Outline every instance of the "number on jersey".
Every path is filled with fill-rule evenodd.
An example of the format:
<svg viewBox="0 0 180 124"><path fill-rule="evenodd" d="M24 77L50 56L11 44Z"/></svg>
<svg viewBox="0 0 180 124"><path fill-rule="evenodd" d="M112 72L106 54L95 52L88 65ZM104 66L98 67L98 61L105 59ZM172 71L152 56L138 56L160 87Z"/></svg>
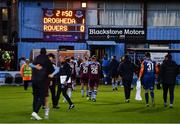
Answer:
<svg viewBox="0 0 180 124"><path fill-rule="evenodd" d="M91 74L98 74L98 66L92 66L91 69Z"/></svg>
<svg viewBox="0 0 180 124"><path fill-rule="evenodd" d="M148 62L147 65L147 71L151 72L154 71L154 63L150 62Z"/></svg>
<svg viewBox="0 0 180 124"><path fill-rule="evenodd" d="M84 74L88 73L88 67L83 67L83 72Z"/></svg>

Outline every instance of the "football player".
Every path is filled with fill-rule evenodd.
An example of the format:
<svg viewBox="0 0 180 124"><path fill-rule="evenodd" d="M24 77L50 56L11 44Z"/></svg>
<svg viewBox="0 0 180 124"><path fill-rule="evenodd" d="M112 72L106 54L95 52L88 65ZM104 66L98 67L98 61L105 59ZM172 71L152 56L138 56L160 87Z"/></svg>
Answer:
<svg viewBox="0 0 180 124"><path fill-rule="evenodd" d="M94 103L96 100L96 99L98 87L100 76L100 64L101 63L97 62L96 57L94 54L91 59L91 63L90 63L88 68L89 76L89 89L90 87L89 92L89 99L93 101Z"/></svg>
<svg viewBox="0 0 180 124"><path fill-rule="evenodd" d="M84 59L82 63L80 65L80 75L81 89L81 93L83 98L84 96L84 86L86 86L86 97L88 97L88 80L89 82L88 75L88 68L89 64L88 59L87 57L84 57Z"/></svg>
<svg viewBox="0 0 180 124"><path fill-rule="evenodd" d="M149 52L148 52L146 53L145 54L145 58L143 62L141 63L141 67L139 76L139 80L141 80L144 88L145 90L145 96L146 102L146 106L149 107L149 96L148 91L150 91L150 93L152 100L152 105L154 105L154 89L155 75L158 70L156 69L158 69L155 63L155 62L152 61L150 57L151 57Z"/></svg>

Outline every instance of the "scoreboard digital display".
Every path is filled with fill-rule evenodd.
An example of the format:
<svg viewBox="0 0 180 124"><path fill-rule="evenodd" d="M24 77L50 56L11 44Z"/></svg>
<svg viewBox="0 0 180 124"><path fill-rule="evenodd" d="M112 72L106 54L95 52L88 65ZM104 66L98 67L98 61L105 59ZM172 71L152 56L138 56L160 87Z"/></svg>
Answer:
<svg viewBox="0 0 180 124"><path fill-rule="evenodd" d="M76 41L84 39L85 25L85 11L83 10L69 10L51 9L43 9L43 25L44 39L50 41Z"/></svg>

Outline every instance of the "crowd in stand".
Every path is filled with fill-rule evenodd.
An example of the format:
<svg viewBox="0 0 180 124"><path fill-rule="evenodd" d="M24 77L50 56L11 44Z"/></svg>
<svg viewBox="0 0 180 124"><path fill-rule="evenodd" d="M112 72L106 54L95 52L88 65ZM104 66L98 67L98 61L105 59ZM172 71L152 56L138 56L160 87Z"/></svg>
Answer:
<svg viewBox="0 0 180 124"><path fill-rule="evenodd" d="M0 49L0 71L9 71L16 70L16 66L15 63L16 65L15 60L15 53L12 51L8 51Z"/></svg>

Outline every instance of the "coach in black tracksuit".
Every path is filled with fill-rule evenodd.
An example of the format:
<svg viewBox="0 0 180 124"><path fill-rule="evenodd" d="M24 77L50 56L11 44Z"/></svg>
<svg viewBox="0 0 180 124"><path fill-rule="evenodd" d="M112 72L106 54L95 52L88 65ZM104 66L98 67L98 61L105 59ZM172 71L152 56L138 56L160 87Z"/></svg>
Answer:
<svg viewBox="0 0 180 124"><path fill-rule="evenodd" d="M51 93L51 97L53 106L53 108L56 108L56 85L58 81L56 74L54 75L50 78L49 79L49 88ZM48 56L55 70L59 68L57 67L56 66L54 62L55 58L56 59L54 54L53 53L49 53Z"/></svg>
<svg viewBox="0 0 180 124"><path fill-rule="evenodd" d="M178 65L172 60L172 56L169 54L165 56L166 61L165 59L164 61L160 68L160 78L162 82L163 88L163 93L164 105L166 108L167 104L167 95L169 89L170 97L170 107L173 107L174 95L174 91L176 79L176 77L178 74Z"/></svg>
<svg viewBox="0 0 180 124"><path fill-rule="evenodd" d="M48 80L48 75L54 71L54 68L47 55L46 54L46 50L45 48L41 48L40 55L36 57L34 61L33 62L34 65L39 65L43 68L39 70L38 70L35 68L33 68L32 73L32 81L33 97L33 111L37 113L38 113L41 106L42 105L43 105L45 97L47 94L47 89L46 91L48 84L47 86Z"/></svg>
<svg viewBox="0 0 180 124"><path fill-rule="evenodd" d="M65 83L60 80L60 79L59 77L60 84L58 85L58 89L56 99L56 104L57 108L59 108L58 105L61 92L62 92L63 95L68 102L69 104L69 109L75 108L74 107L74 105L71 100L67 94L67 87L68 89L67 85L68 81L71 76L71 71L72 71L70 66L68 62L71 60L67 58L66 58L61 62L60 69L60 70L58 74L58 77L63 76L67 76L65 82Z"/></svg>
<svg viewBox="0 0 180 124"><path fill-rule="evenodd" d="M133 78L133 74L135 71L135 66L130 60L128 56L129 55L125 55L125 58L123 62L119 65L118 70L119 73L122 78L123 86L124 86L125 100L126 98L125 102L129 102L130 100L131 85L132 83Z"/></svg>

